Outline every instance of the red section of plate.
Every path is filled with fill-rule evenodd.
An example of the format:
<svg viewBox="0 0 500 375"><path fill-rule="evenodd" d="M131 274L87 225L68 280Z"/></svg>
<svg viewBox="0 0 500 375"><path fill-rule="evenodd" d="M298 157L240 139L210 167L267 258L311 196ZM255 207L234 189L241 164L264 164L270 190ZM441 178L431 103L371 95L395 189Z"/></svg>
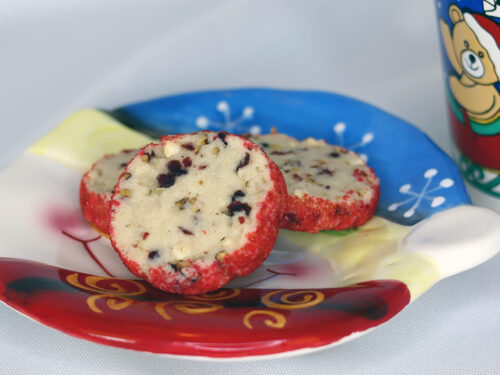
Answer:
<svg viewBox="0 0 500 375"><path fill-rule="evenodd" d="M40 322L71 335L104 344L136 350L167 354L226 358L276 354L306 348L320 347L337 341L353 333L366 330L387 321L410 302L410 294L405 284L392 280L369 281L343 288L291 290L249 289L223 289L200 296L178 296L156 290L144 281L119 279L89 275L23 260L0 258L0 297L6 304Z"/></svg>

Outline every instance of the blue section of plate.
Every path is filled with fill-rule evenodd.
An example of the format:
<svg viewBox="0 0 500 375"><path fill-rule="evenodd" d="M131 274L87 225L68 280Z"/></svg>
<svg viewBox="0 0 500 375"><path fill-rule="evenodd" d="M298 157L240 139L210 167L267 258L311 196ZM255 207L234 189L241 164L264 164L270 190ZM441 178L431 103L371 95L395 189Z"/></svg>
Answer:
<svg viewBox="0 0 500 375"><path fill-rule="evenodd" d="M190 132L204 129L221 130L237 133L269 133L274 126L277 130L302 139L308 137L321 138L332 144L339 144L362 155L380 178L381 188L380 202L377 214L394 222L411 226L433 213L471 202L455 163L422 132L413 126L368 104L333 93L302 91L289 91L265 89L239 89L191 93L166 97L121 107L109 112L131 127L154 136L165 134Z"/></svg>

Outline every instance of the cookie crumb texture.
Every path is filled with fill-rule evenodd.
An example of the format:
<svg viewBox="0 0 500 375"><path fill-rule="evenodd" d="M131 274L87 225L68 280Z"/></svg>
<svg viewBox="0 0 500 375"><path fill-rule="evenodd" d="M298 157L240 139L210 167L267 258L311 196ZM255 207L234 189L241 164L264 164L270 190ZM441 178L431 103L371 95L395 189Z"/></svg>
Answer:
<svg viewBox="0 0 500 375"><path fill-rule="evenodd" d="M267 135L249 136L252 140L262 147L279 167L284 176L287 186L288 195L285 213L280 228L313 233L323 230L343 230L362 225L373 216L376 210L380 193L379 180L371 168L355 153L340 146L329 145L324 141L311 138L301 141L289 136L278 133Z"/></svg>
<svg viewBox="0 0 500 375"><path fill-rule="evenodd" d="M279 224L283 216L286 197L286 186L280 170L257 145L245 138L223 132L203 132L162 137L160 144L151 144L142 149L127 167L118 181L112 200L110 215L110 235L113 246L131 272L145 279L159 289L178 294L199 294L220 288L235 277L249 274L265 260L271 251L278 233Z"/></svg>
<svg viewBox="0 0 500 375"><path fill-rule="evenodd" d="M83 175L80 186L80 202L83 214L88 221L103 233L108 234L108 217L112 194L115 185L124 168L127 164L137 152L139 150L124 150L118 153L105 155L92 165L90 170Z"/></svg>

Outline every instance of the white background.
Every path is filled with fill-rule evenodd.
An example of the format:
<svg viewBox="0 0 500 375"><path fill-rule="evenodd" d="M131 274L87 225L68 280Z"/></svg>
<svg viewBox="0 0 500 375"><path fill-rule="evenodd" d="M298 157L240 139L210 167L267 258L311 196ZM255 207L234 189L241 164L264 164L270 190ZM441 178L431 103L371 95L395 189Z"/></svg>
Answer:
<svg viewBox="0 0 500 375"><path fill-rule="evenodd" d="M34 141L74 111L86 107L107 108L167 94L206 89L256 86L335 91L372 103L420 127L448 153L451 149L448 134L437 27L433 2L390 0L366 1L337 0L291 1L197 0L175 1L86 0L0 1L0 168L12 160ZM174 359L103 346L76 339L38 324L0 305L0 374L158 374L211 373L232 374L260 373L279 374L500 374L500 255L485 264L441 282L385 325L358 339L334 348L299 357L255 362L215 363Z"/></svg>

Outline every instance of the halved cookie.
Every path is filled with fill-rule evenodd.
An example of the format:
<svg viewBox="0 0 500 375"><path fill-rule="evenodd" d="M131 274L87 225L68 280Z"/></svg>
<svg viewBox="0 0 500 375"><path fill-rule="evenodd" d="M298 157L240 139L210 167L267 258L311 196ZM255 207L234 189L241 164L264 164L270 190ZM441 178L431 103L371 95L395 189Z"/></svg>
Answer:
<svg viewBox="0 0 500 375"><path fill-rule="evenodd" d="M379 180L371 168L355 153L339 146L329 145L324 141L311 138L301 141L289 136L278 133L273 134L249 136L249 138L263 148L282 171L287 185L288 195L285 213L280 228L313 233L323 230L343 230L362 225L375 213L380 193Z"/></svg>
<svg viewBox="0 0 500 375"><path fill-rule="evenodd" d="M157 288L174 293L185 294L199 294L219 288L237 276L247 275L255 269L266 259L273 247L284 211L286 195L286 186L280 170L257 145L243 137L222 132L205 131L191 134L174 135L163 137L159 144L151 144L142 149L127 166L119 179L113 195L110 216L110 235L113 246L131 272L145 279Z"/></svg>

